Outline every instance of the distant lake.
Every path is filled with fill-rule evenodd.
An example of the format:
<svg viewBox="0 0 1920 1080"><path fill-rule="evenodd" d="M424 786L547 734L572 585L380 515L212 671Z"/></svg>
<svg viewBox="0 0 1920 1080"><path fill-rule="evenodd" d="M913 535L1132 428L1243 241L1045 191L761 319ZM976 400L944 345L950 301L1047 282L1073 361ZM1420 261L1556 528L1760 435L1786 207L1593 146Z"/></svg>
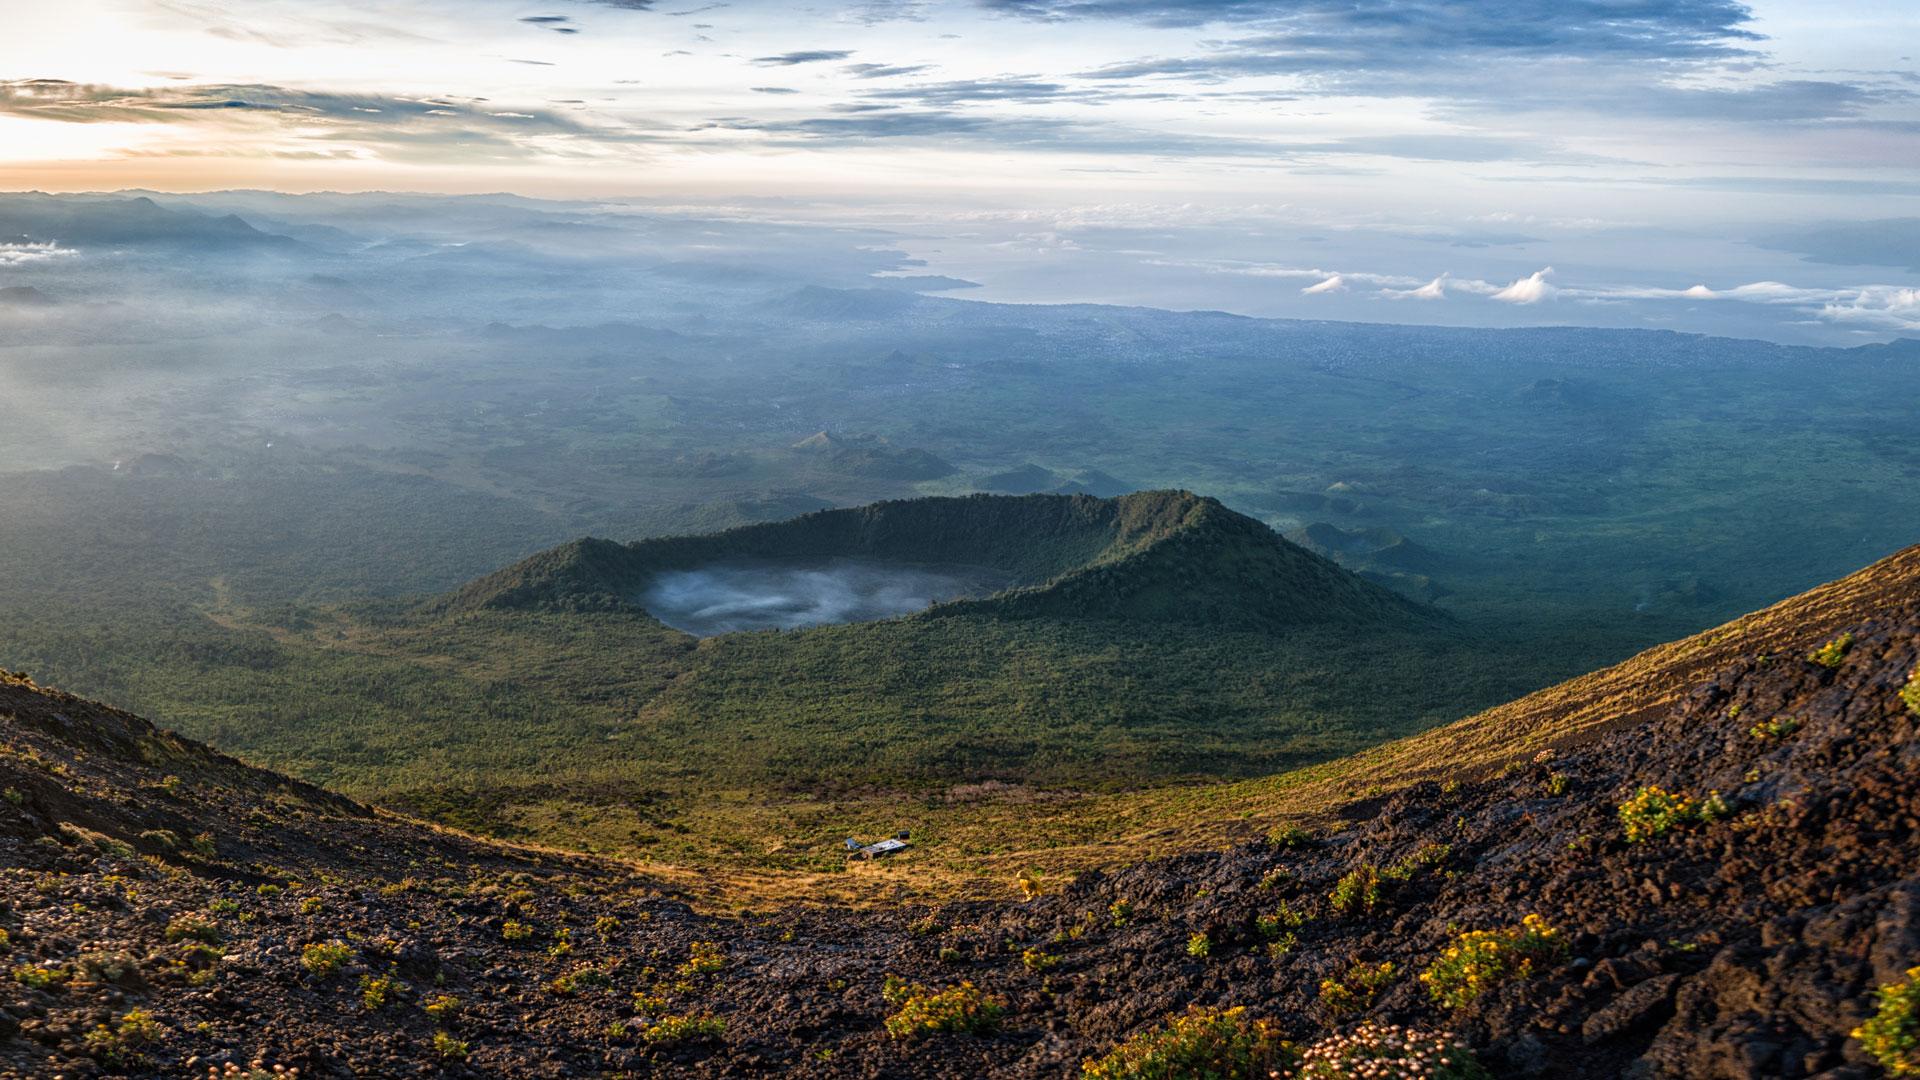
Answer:
<svg viewBox="0 0 1920 1080"><path fill-rule="evenodd" d="M944 601L990 595L1015 583L1011 575L991 568L946 564L908 564L847 557L825 559L736 561L659 574L641 596L641 604L655 617L671 627L702 637L748 630L784 629L879 620L910 614Z"/></svg>

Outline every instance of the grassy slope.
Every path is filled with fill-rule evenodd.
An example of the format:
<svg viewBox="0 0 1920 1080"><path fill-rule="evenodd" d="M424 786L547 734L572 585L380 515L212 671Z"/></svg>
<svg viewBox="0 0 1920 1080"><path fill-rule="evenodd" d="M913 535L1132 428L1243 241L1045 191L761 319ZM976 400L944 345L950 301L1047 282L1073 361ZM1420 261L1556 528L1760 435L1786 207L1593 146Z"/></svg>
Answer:
<svg viewBox="0 0 1920 1080"><path fill-rule="evenodd" d="M922 843L915 849L886 863L840 866L837 860L813 860L817 869L776 870L750 859L718 859L697 871L665 859L646 868L715 902L763 902L797 895L862 902L913 895L1001 895L1009 891L1015 873L1033 868L1051 877L1249 837L1279 824L1324 821L1421 780L1487 773L1634 723L1679 699L1707 672L1743 656L1807 652L1871 612L1920 597L1920 547L1913 547L1844 578L1697 635L1651 649L1612 667L1573 679L1443 726L1336 760L1254 780L1101 795L1046 793L1022 787L960 792L925 800L889 797L783 802L723 793L701 808L699 820L722 823L743 848L836 828L876 833L911 823ZM516 812L561 842L593 844L629 821L627 807L525 806Z"/></svg>

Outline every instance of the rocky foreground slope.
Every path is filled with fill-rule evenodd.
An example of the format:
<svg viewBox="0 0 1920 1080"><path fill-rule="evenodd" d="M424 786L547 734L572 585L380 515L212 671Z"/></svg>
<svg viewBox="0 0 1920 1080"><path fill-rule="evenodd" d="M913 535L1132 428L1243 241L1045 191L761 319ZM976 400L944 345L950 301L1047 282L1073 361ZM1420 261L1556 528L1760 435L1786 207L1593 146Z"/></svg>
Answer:
<svg viewBox="0 0 1920 1080"><path fill-rule="evenodd" d="M616 864L490 845L396 819L213 753L123 713L14 680L0 682L0 1069L4 1076L199 1076L224 1063L296 1066L303 1076L1059 1076L1181 1020L1249 1075L1395 1075L1346 1070L1300 1073L1291 1054L1365 1022L1414 1026L1460 1043L1451 1075L1537 1077L1876 1077L1886 1073L1854 1030L1871 1016L1875 992L1920 963L1920 598L1910 576L1882 584L1848 627L1729 661L1651 718L1492 775L1431 783L1349 807L1342 828L1156 861L1063 884L1034 883L1032 898L893 910L792 909L703 917ZM1121 1071L1157 1048L1138 1040L1130 1056L1095 1067L1100 1077L1199 1075Z"/></svg>

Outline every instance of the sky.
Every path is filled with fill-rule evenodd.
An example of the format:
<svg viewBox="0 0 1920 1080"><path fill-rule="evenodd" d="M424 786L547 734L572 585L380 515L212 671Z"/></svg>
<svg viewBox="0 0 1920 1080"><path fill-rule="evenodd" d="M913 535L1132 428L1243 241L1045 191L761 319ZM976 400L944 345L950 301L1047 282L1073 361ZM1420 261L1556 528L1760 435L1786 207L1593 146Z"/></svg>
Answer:
<svg viewBox="0 0 1920 1080"><path fill-rule="evenodd" d="M1675 326L1819 341L1881 340L1920 329L1920 3L1902 0L1086 0L872 0L811 4L756 0L0 0L0 189L501 191L889 227L917 241L931 269L979 282L982 299L1106 301L1391 321Z"/></svg>

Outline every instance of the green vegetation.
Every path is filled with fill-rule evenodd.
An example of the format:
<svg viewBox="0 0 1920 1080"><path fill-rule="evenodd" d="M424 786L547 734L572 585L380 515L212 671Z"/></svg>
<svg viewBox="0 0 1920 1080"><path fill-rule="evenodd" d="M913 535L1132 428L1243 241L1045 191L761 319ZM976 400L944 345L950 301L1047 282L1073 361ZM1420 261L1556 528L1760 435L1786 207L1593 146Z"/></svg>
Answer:
<svg viewBox="0 0 1920 1080"><path fill-rule="evenodd" d="M1907 970L1905 980L1880 987L1876 994L1876 1007L1873 1016L1851 1033L1892 1078L1920 1077L1920 966Z"/></svg>
<svg viewBox="0 0 1920 1080"><path fill-rule="evenodd" d="M1272 828L1267 835L1269 842L1280 849L1291 849L1303 846L1311 841L1313 835L1306 829L1293 823Z"/></svg>
<svg viewBox="0 0 1920 1080"><path fill-rule="evenodd" d="M431 1044L436 1055L443 1060L456 1061L464 1060L469 1056L470 1048L468 1043L455 1037L446 1031L435 1031Z"/></svg>
<svg viewBox="0 0 1920 1080"><path fill-rule="evenodd" d="M1811 662L1827 668L1837 668L1847 655L1855 641L1854 635L1850 632L1846 632L1831 640L1812 652L1808 658Z"/></svg>
<svg viewBox="0 0 1920 1080"><path fill-rule="evenodd" d="M340 970L353 956L353 949L344 943L339 942L310 943L302 949L301 963L308 972L319 978L328 978Z"/></svg>
<svg viewBox="0 0 1920 1080"><path fill-rule="evenodd" d="M1900 697L1910 710L1920 716L1920 667L1916 667L1901 691Z"/></svg>
<svg viewBox="0 0 1920 1080"><path fill-rule="evenodd" d="M1466 1046L1447 1035L1379 1024L1363 1023L1350 1032L1329 1036L1312 1045L1301 1055L1296 1069L1287 1075L1298 1080L1486 1080L1490 1076Z"/></svg>
<svg viewBox="0 0 1920 1080"><path fill-rule="evenodd" d="M1794 717L1778 717L1773 719L1753 725L1749 730L1750 737L1763 741L1779 741L1790 737L1802 727L1802 722Z"/></svg>
<svg viewBox="0 0 1920 1080"><path fill-rule="evenodd" d="M64 968L30 964L15 966L11 972L13 979L22 986L37 990L53 990L72 980L72 972Z"/></svg>
<svg viewBox="0 0 1920 1080"><path fill-rule="evenodd" d="M1269 1021L1251 1019L1244 1007L1213 1009L1191 1007L1186 1014L1173 1018L1158 1029L1137 1034L1098 1059L1082 1062L1082 1080L1263 1080L1279 1074L1290 1058L1287 1045Z"/></svg>
<svg viewBox="0 0 1920 1080"><path fill-rule="evenodd" d="M1686 793L1670 793L1657 786L1648 785L1642 787L1617 809L1628 843L1638 843L1659 837L1674 829L1688 825L1709 823L1730 816L1731 809L1717 791L1710 792L1705 798L1697 799Z"/></svg>
<svg viewBox="0 0 1920 1080"><path fill-rule="evenodd" d="M1334 912L1341 915L1371 915L1383 904L1393 890L1416 877L1419 873L1444 861L1451 849L1446 845L1426 844L1408 856L1383 869L1370 864L1362 864L1341 877L1329 895L1329 901Z"/></svg>
<svg viewBox="0 0 1920 1080"><path fill-rule="evenodd" d="M908 1039L935 1033L985 1034L995 1029L1005 1009L1004 1001L988 994L967 981L939 992L889 977L882 996L896 1011L885 1020L885 1028L895 1039Z"/></svg>
<svg viewBox="0 0 1920 1080"><path fill-rule="evenodd" d="M369 973L361 975L360 984L362 1006L369 1011L377 1011L384 1008L396 999L409 993L411 988L392 973L377 975Z"/></svg>
<svg viewBox="0 0 1920 1080"><path fill-rule="evenodd" d="M189 940L218 945L222 938L222 933L215 923L191 914L182 914L169 921L165 931L166 939L170 942Z"/></svg>
<svg viewBox="0 0 1920 1080"><path fill-rule="evenodd" d="M1359 914L1371 915L1384 899L1383 878L1378 868L1370 864L1362 864L1341 877L1329 895L1329 901L1334 912L1341 915Z"/></svg>
<svg viewBox="0 0 1920 1080"><path fill-rule="evenodd" d="M1205 960L1212 952L1212 943L1208 934L1204 932L1196 932L1188 938L1185 950L1188 956Z"/></svg>
<svg viewBox="0 0 1920 1080"><path fill-rule="evenodd" d="M663 1015L644 1028L640 1036L646 1042L657 1045L670 1046L692 1041L718 1040L724 1037L726 1030L726 1021L708 1014Z"/></svg>
<svg viewBox="0 0 1920 1080"><path fill-rule="evenodd" d="M1275 950L1276 954L1286 951L1297 939L1293 932L1309 921L1308 916L1282 901L1274 912L1258 916L1255 920L1255 929L1260 936L1279 948Z"/></svg>
<svg viewBox="0 0 1920 1080"><path fill-rule="evenodd" d="M1062 958L1057 954L1049 953L1039 948L1028 948L1022 951L1022 964L1030 971L1038 973L1050 970L1060 964Z"/></svg>
<svg viewBox="0 0 1920 1080"><path fill-rule="evenodd" d="M1450 1009L1463 1007L1498 985L1530 977L1565 957L1568 946L1560 931L1537 914L1527 914L1520 925L1501 930L1463 932L1419 977L1434 1001Z"/></svg>
<svg viewBox="0 0 1920 1080"><path fill-rule="evenodd" d="M727 958L724 948L716 942L695 942L690 946L688 959L679 970L684 974L710 974L726 968Z"/></svg>
<svg viewBox="0 0 1920 1080"><path fill-rule="evenodd" d="M1341 1019L1358 1014L1371 1007L1381 990L1391 983L1398 973L1397 965L1384 961L1377 964L1356 963L1343 976L1321 980L1318 988L1320 1004L1332 1018Z"/></svg>
<svg viewBox="0 0 1920 1080"><path fill-rule="evenodd" d="M161 1041L168 1029L144 1009L136 1008L124 1013L115 1025L99 1024L84 1036L83 1044L90 1055L107 1064L123 1067L137 1065L142 1059L145 1048Z"/></svg>

